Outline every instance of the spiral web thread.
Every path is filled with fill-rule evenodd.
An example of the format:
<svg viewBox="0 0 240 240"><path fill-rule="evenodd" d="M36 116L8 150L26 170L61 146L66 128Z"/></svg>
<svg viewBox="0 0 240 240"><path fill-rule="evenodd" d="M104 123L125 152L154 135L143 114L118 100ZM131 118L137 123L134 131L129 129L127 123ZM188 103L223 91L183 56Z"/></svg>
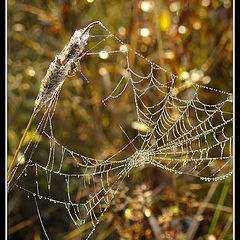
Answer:
<svg viewBox="0 0 240 240"><path fill-rule="evenodd" d="M98 39L91 48L84 53L85 58L81 58L82 63L86 57L95 57L102 53L102 44L108 40L117 41L118 45L125 46L124 50L103 51L110 55L120 54L125 62L125 68L120 79L107 97L103 101L104 106L115 101L131 90L133 107L136 115L137 133L135 137L130 139L125 131L121 129L128 139L128 144L109 158L102 160L87 157L64 146L55 138L53 127L53 118L60 89L49 102L39 123L35 133L25 149L22 157L27 156L26 164L21 169L20 162L13 170L14 176L11 180L12 184L27 193L27 197L32 196L35 201L41 225L47 239L49 239L38 205L38 200L59 205L65 209L76 228L90 221L92 228L88 233L86 239L90 238L101 218L109 207L111 202L118 192L124 178L134 173L133 169L150 165L178 174L185 174L197 177L205 181L218 181L230 176L232 171L232 94L200 85L189 80L183 80L134 51L115 36L101 23L96 27L101 28L103 34L89 35L93 39ZM135 70L128 59L131 51L148 65L149 72L144 75ZM38 160L39 148L39 143L49 141L49 150L48 159L43 163ZM220 102L212 104L201 102L201 93L221 94ZM185 94L178 93L178 81L189 86ZM122 159L117 159L128 147L133 147L132 154ZM70 161L76 170L73 174L64 170ZM163 83L159 77L162 72L167 75L167 81ZM35 180L33 184L23 180L29 175ZM73 186L77 186L81 194L77 197Z"/></svg>

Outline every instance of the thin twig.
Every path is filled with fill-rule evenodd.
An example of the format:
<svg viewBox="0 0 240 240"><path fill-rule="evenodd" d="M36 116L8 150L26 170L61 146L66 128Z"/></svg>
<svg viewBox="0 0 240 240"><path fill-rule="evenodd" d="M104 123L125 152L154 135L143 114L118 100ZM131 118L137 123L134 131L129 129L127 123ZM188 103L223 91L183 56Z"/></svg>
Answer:
<svg viewBox="0 0 240 240"><path fill-rule="evenodd" d="M153 233L155 237L156 240L162 240L161 233L162 235L161 227L160 227L156 218L152 213L148 218L149 223L153 231Z"/></svg>

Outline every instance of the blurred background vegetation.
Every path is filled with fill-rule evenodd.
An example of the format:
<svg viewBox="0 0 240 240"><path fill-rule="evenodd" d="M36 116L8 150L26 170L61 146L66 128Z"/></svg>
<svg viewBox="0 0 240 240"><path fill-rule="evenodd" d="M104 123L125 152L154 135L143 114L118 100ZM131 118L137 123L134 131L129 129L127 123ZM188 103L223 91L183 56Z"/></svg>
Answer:
<svg viewBox="0 0 240 240"><path fill-rule="evenodd" d="M192 78L195 82L232 93L232 2L228 0L146 0L142 1L132 0L39 0L8 0L8 6L8 154L8 164L10 162L31 114L41 81L50 63L68 41L74 30L87 26L91 21L100 20L111 31L134 49L171 72L186 78ZM119 198L113 201L112 206L99 227L95 239L194 239L199 240L232 239L232 190L231 179L215 183L207 183L188 176L176 176L154 168L147 168L144 173L136 170L121 192ZM61 92L55 119L56 135L71 149L77 148L81 153L103 159L110 155L113 150L123 145L126 140L114 127L121 118L133 120L132 112L126 112L127 106L126 99L117 110L117 114L102 115L101 101L106 93L106 86L104 82L103 66L97 61L88 61L86 68L94 70L85 71L90 84L86 84L81 78L74 77L66 81ZM8 205L8 239L44 239L35 208L22 192L9 194ZM42 211L49 224L55 220L60 223L50 230L50 239L84 239L84 232L88 227L74 230L69 220L59 213L57 219L53 216L58 210L50 207ZM135 64L135 57L131 56L130 63ZM30 131L34 132L37 126L33 124ZM124 204L118 199L125 199ZM109 58L107 66L112 63ZM195 231L189 232L194 227Z"/></svg>

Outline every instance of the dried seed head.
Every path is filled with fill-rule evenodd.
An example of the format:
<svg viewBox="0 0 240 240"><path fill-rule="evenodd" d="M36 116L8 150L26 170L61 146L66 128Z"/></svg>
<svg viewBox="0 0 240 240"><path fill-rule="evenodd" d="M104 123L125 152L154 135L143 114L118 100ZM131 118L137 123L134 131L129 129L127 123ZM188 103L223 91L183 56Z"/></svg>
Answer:
<svg viewBox="0 0 240 240"><path fill-rule="evenodd" d="M75 31L69 42L64 48L59 55L60 56L60 60L62 64L63 65L67 64L70 60L76 59L80 56L83 51L89 37L89 30L87 31L85 31L82 29Z"/></svg>
<svg viewBox="0 0 240 240"><path fill-rule="evenodd" d="M40 90L37 97L35 101L34 112L35 116L40 110L46 102L53 98L53 97L61 87L65 79L69 72L73 71L73 63L77 62L81 55L84 49L86 44L89 37L89 31L91 27L95 24L99 24L99 22L94 22L90 24L85 28L75 31L69 42L63 49L55 58L48 68L47 73L43 79L41 83Z"/></svg>

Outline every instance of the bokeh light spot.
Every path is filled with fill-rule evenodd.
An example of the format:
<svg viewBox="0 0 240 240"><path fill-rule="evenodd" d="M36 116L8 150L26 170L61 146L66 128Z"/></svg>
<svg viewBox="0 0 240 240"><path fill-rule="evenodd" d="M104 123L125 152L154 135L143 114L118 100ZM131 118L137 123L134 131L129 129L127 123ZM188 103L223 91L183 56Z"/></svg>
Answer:
<svg viewBox="0 0 240 240"><path fill-rule="evenodd" d="M104 51L100 51L99 53L99 57L102 59L107 59L109 56L108 52Z"/></svg>
<svg viewBox="0 0 240 240"><path fill-rule="evenodd" d="M187 32L187 28L185 26L181 25L180 27L179 25L178 32L181 34L185 34Z"/></svg>
<svg viewBox="0 0 240 240"><path fill-rule="evenodd" d="M150 30L147 28L144 28L140 29L140 35L144 37L148 37L150 34Z"/></svg>
<svg viewBox="0 0 240 240"><path fill-rule="evenodd" d="M147 12L151 12L153 8L154 5L152 1L143 1L140 3L140 7L142 11Z"/></svg>

